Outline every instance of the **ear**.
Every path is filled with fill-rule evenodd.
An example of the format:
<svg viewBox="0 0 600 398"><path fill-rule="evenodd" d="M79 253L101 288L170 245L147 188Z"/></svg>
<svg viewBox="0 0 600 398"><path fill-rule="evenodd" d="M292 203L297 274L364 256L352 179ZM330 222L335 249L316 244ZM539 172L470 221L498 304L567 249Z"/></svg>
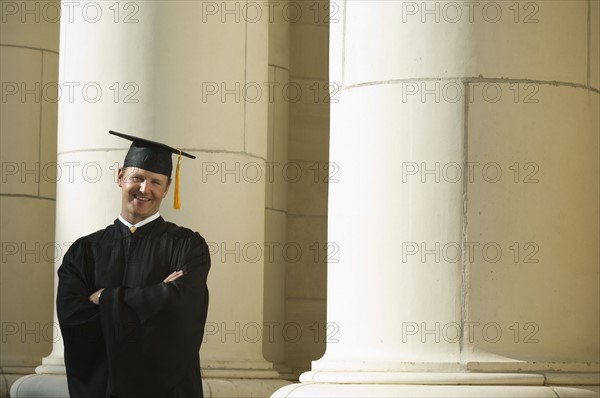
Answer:
<svg viewBox="0 0 600 398"><path fill-rule="evenodd" d="M167 180L167 182L165 190L163 196L163 198L165 198L168 192L171 185L171 180L170 176Z"/></svg>
<svg viewBox="0 0 600 398"><path fill-rule="evenodd" d="M119 167L118 172L117 183L119 187L122 187L124 171L125 170L121 167Z"/></svg>

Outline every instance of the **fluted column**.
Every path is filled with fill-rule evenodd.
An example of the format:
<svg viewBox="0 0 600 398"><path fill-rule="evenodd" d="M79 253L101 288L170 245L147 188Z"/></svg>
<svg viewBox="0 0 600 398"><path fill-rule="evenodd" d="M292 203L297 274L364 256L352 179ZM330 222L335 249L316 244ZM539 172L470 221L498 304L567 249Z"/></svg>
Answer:
<svg viewBox="0 0 600 398"><path fill-rule="evenodd" d="M183 160L181 183L182 211L171 210L172 193L163 203L161 214L168 220L198 231L205 237L211 250L212 266L209 277L210 303L205 336L201 351L201 362L206 396L245 394L251 391L266 395L285 383L278 380L279 374L263 355L262 330L264 320L265 261L244 249L262 247L265 237L265 180L253 178L266 161L268 97L248 91L258 86L266 90L268 78L268 18L256 16L269 14L257 4L175 1L63 3L61 33L60 85L66 89L59 105L58 163L72 167L74 178L58 181L56 241L67 243L112 223L120 211L120 198L115 179L129 144L107 134L110 129L169 143L197 156L195 161ZM52 353L38 370L41 375L64 373L62 340L57 339ZM37 393L48 389L49 383L38 377L24 380L12 390L15 396L28 396L27 385ZM48 394L64 393L65 382Z"/></svg>
<svg viewBox="0 0 600 398"><path fill-rule="evenodd" d="M330 160L338 165L337 182L329 184L329 240L338 244L337 263L328 263L328 350L300 380L302 384L282 388L274 396L557 396L598 394L599 270L599 161L598 2L372 2L332 1L337 21L331 21L330 79L339 85L331 111Z"/></svg>

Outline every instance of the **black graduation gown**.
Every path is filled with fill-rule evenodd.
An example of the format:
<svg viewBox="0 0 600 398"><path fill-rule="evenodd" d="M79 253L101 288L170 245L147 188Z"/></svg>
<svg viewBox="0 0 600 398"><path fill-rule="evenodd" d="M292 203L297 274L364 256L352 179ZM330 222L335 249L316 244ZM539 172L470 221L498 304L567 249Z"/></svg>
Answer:
<svg viewBox="0 0 600 398"><path fill-rule="evenodd" d="M178 397L202 397L199 354L207 314L208 302L207 276L210 266L210 258L206 242L199 234L159 218L139 228L132 235L127 227L117 220L105 229L79 239L69 248L58 271L57 312L64 344L68 385L71 398L104 398L112 396L120 398L141 397L173 398ZM183 276L170 283L162 282L168 275L177 270L184 270ZM98 306L88 300L92 293L104 287Z"/></svg>

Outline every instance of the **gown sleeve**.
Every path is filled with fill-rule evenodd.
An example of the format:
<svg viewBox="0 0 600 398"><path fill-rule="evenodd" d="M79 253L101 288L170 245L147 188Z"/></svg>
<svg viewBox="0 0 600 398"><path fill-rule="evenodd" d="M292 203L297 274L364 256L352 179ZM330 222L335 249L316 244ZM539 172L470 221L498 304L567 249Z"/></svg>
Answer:
<svg viewBox="0 0 600 398"><path fill-rule="evenodd" d="M203 335L208 305L207 277L210 266L210 258L206 241L197 233L190 233L187 237L178 240L173 262L175 268L169 271L183 270L184 274L175 281L167 283L162 282L140 287L108 287L102 293L99 302L99 310L110 370L110 386L112 394L118 397L161 397L170 396L172 391L186 379L200 379L199 375L191 374L199 371L199 350Z"/></svg>
<svg viewBox="0 0 600 398"><path fill-rule="evenodd" d="M93 293L93 270L86 242L83 238L73 244L67 252L58 271L59 280L57 294L57 313L64 345L64 357L68 380L69 393L72 398L104 398L106 394L108 373L105 350L104 339L102 335L99 312L97 306L89 301L89 295Z"/></svg>

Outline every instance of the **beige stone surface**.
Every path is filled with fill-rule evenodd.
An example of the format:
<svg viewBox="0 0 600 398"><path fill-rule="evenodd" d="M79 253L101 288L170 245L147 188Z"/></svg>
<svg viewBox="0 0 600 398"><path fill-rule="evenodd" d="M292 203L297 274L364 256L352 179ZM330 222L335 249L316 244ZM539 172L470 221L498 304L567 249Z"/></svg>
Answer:
<svg viewBox="0 0 600 398"><path fill-rule="evenodd" d="M286 345L286 363L297 373L309 369L311 361L320 357L324 352L327 333L335 333L335 325L325 325L326 296L327 220L327 178L329 174L329 104L330 100L328 79L328 30L326 21L336 6L320 0L312 2L290 2L288 18L291 31L290 56L290 80L282 94L289 108L288 162L285 170L281 170L287 183L288 197L288 217L287 242L290 249L286 270L286 322L299 322L304 330L303 337L298 341L288 341ZM302 255L292 255L291 247L300 248Z"/></svg>
<svg viewBox="0 0 600 398"><path fill-rule="evenodd" d="M338 86L325 80L295 78L290 82L288 98L290 123L289 128L289 159L311 161L325 161L329 156L329 112L330 102L338 101L337 93L330 94L329 89L335 90Z"/></svg>
<svg viewBox="0 0 600 398"><path fill-rule="evenodd" d="M284 10L289 9L289 0L284 0L268 4L263 11L263 18L268 18L269 44L269 65L274 65L289 70L290 66L290 22L295 21L288 17Z"/></svg>
<svg viewBox="0 0 600 398"><path fill-rule="evenodd" d="M358 2L346 2L346 36L341 35L343 25L331 26L336 32L334 41L345 40L344 55L345 84L402 79L452 77L477 77L536 79L587 84L587 3L583 1L458 3L454 2ZM337 75L331 79L341 83L341 76ZM366 21L378 21L371 25ZM332 48L339 48L339 43ZM562 62L555 62L558 57Z"/></svg>
<svg viewBox="0 0 600 398"><path fill-rule="evenodd" d="M0 398L6 398L10 397L10 390L13 384L20 378L26 375L31 373L34 369L30 369L23 372L25 373L11 374L5 370L2 375L2 378L0 378Z"/></svg>
<svg viewBox="0 0 600 398"><path fill-rule="evenodd" d="M254 138L245 136L246 128L255 128L246 124L244 109L247 96L246 73L247 61L245 57L246 35L244 23L222 23L220 18L207 17L206 23L197 23L203 19L202 4L186 2L137 3L136 23L115 23L104 19L96 24L66 24L63 33L64 53L60 55L65 69L60 81L77 83L75 101L62 111L61 133L66 135L58 151L67 151L86 148L89 135L104 136L110 128L169 142L175 137L177 142L171 143L186 149L199 149L244 151L246 140L253 146ZM116 144L108 136L94 143L95 148L114 148ZM261 84L267 79L265 67L264 76L252 73L247 77ZM96 87L100 87L103 95L95 102L90 101ZM81 93L85 84L91 84L88 98ZM111 57L97 57L98 53L110 53ZM184 38L176 43L171 39L177 35ZM109 8L113 3L99 3L104 7ZM266 134L266 118L261 131ZM128 116L127 120L121 117L125 111ZM264 156L264 147L258 155ZM159 62L166 58L171 62Z"/></svg>
<svg viewBox="0 0 600 398"><path fill-rule="evenodd" d="M577 373L559 372L554 373L546 373L544 374L547 384L552 385L583 385L600 386L600 373Z"/></svg>
<svg viewBox="0 0 600 398"><path fill-rule="evenodd" d="M89 234L112 224L119 214L121 209L120 190L117 184L118 167L122 163L126 152L122 151L107 152L86 151L58 154L57 161L61 175L57 185L57 202L56 211L57 235L56 239L65 242L73 242L78 238ZM164 203L172 203L171 192ZM72 200L72 198L94 198L86 200ZM57 266L61 264L62 258L57 258ZM61 200L68 203L61 205Z"/></svg>
<svg viewBox="0 0 600 398"><path fill-rule="evenodd" d="M265 248L263 252L264 269L264 284L265 288L263 301L264 311L264 321L269 323L282 325L285 321L285 279L286 265L282 249L286 242L286 218L285 213L267 209L265 213ZM283 336L279 333L265 334L263 329L263 350L265 358L269 361L275 363L283 363L285 359Z"/></svg>
<svg viewBox="0 0 600 398"><path fill-rule="evenodd" d="M275 68L273 75L273 81L276 85L273 91L273 112L272 116L273 132L272 140L268 143L273 149L273 155L269 160L270 164L266 168L266 172L265 176L269 185L272 180L273 189L272 204L273 208L286 211L288 207L288 193L287 182L285 171L288 164L288 146L289 104L286 100L281 89L289 82L289 73L286 69Z"/></svg>
<svg viewBox="0 0 600 398"><path fill-rule="evenodd" d="M328 322L325 315L326 304L325 300L317 299L288 299L286 301L286 328L283 333L286 349L286 364L291 367L297 373L308 370L310 366L311 361L320 358L325 351L325 346L328 341L334 344L337 339L339 328L335 323Z"/></svg>
<svg viewBox="0 0 600 398"><path fill-rule="evenodd" d="M275 112L275 103L273 99L268 102L268 111L267 140L267 151L266 158L267 162L273 162L275 150L273 145L274 139L274 134L275 130L274 123L276 115ZM271 179L265 179L265 205L268 209L273 207L274 181L271 183ZM270 65L268 69L268 78L269 82L274 82L275 76L275 66Z"/></svg>
<svg viewBox="0 0 600 398"><path fill-rule="evenodd" d="M325 217L327 214L327 208L328 190L329 182L336 185L339 181L338 177L339 169L338 165L333 162L319 161L301 161L292 159L288 162L287 167L282 173L288 185L288 192L289 212L294 215L304 215L312 217Z"/></svg>
<svg viewBox="0 0 600 398"><path fill-rule="evenodd" d="M240 397L263 396L268 396L277 389L290 383L284 380L268 379L264 380L258 379L212 379L208 378L203 380L204 397Z"/></svg>
<svg viewBox="0 0 600 398"><path fill-rule="evenodd" d="M467 320L474 322L472 350L509 359L540 362L566 362L555 370L568 370L568 362L597 362L599 321L598 242L598 149L599 141L597 120L598 96L577 88L542 85L536 93L536 103L515 102L513 96L505 96L494 104L477 98L468 108L468 161L481 164L475 170L473 183L467 184L468 200L467 207L468 239L475 247L472 261L468 260L467 279L468 297Z"/></svg>
<svg viewBox="0 0 600 398"><path fill-rule="evenodd" d="M288 261L286 267L286 298L291 299L318 299L325 300L327 296L327 260L336 261L339 247L336 243L327 241L327 221L325 217L288 216L288 227L287 242L289 249L287 257Z"/></svg>
<svg viewBox="0 0 600 398"><path fill-rule="evenodd" d="M52 320L53 296L53 260L67 250L68 246L54 240L54 201L19 197L1 196L0 201L0 209L2 228L2 259L0 273L0 311L3 330L3 338L0 342L0 363L3 368L33 367L39 363L41 357L49 353L58 327Z"/></svg>
<svg viewBox="0 0 600 398"><path fill-rule="evenodd" d="M56 163L57 133L57 127L58 119L57 115L58 107L58 91L54 91L56 94L50 94L53 87L58 87L58 55L48 52L43 52L43 87L48 87L47 94L43 99L41 110L40 158L40 196L52 198L56 198L56 182L59 177L58 172L58 167L52 167ZM48 171L46 173L42 172L44 170Z"/></svg>
<svg viewBox="0 0 600 398"><path fill-rule="evenodd" d="M267 148L268 101L267 88L264 83L268 81L268 69L266 64L269 58L269 23L266 17L268 10L263 4L262 8L265 17L253 22L246 22L246 35L245 52L246 56L245 71L245 87L248 87L245 97L245 125L244 150L257 157L266 158ZM252 3L253 7L261 3Z"/></svg>
<svg viewBox="0 0 600 398"><path fill-rule="evenodd" d="M57 71L58 20L49 21L52 11L59 13L59 2L15 2L1 1L2 21L0 25L0 77L3 97L0 109L0 156L2 163L0 214L2 253L0 272L0 319L2 327L2 340L0 344L0 398L8 397L10 385L19 377L32 372L43 356L50 352L58 327L52 320L54 259L68 248L54 240L54 182L46 180L43 172L46 162L56 155L56 147L48 137L56 134L56 104L48 106L47 84L57 79L50 77Z"/></svg>
<svg viewBox="0 0 600 398"><path fill-rule="evenodd" d="M69 396L66 375L28 375L16 381L11 388L10 395L12 398L27 397L43 397L50 396L54 398L68 398Z"/></svg>
<svg viewBox="0 0 600 398"><path fill-rule="evenodd" d="M460 311L460 268L457 264L437 256L424 256L424 244L428 250L441 241L460 241L461 228L462 196L460 186L422 183L421 175L408 174L406 166L414 164L462 161L461 104L433 101L403 101L401 87L394 85L377 85L346 90L340 93L340 103L332 106L331 161L338 164L340 183L329 185L328 239L339 244L339 263L328 265L328 320L337 322L340 327L340 344L329 347L321 369L319 361L312 366L316 370L325 370L332 366L374 366L378 369L406 362L458 362L459 342L440 339L434 345L429 343L420 326L424 322L427 329L459 321ZM419 329L419 334L408 336L404 327L411 328L416 324ZM395 303L393 312L378 303ZM409 255L408 246L419 251ZM356 294L366 290L369 294ZM327 363L330 359L338 364Z"/></svg>
<svg viewBox="0 0 600 398"><path fill-rule="evenodd" d="M305 24L291 23L291 44L292 48L291 55L292 77L308 78L307 77L326 80L328 76L328 39L329 33L325 26L320 26L313 24Z"/></svg>
<svg viewBox="0 0 600 398"><path fill-rule="evenodd" d="M264 279L265 292L263 300L264 312L264 320L270 325L283 325L285 321L285 282L286 262L282 248L286 245L287 222L287 186L280 173L281 165L287 163L288 107L281 95L280 87L289 80L289 70L270 64L268 80L270 84L267 101L268 109L267 161L265 165L263 182L266 190L265 197L265 212L264 265ZM285 361L285 348L282 333L275 333L269 334L270 328L265 335L263 329L263 352L265 359L271 362L280 364ZM286 22L280 20L276 30L272 30L274 22L269 24L269 58L278 58L280 63L289 60L289 43L285 46L286 52L274 54L282 48L272 48L271 43L281 38L275 38L289 30Z"/></svg>
<svg viewBox="0 0 600 398"><path fill-rule="evenodd" d="M600 15L600 2L596 1L589 1L590 9L590 33L589 37L590 43L590 85L597 90L600 89Z"/></svg>
<svg viewBox="0 0 600 398"><path fill-rule="evenodd" d="M278 390L272 397L371 397L421 397L425 398L460 397L488 397L553 398L557 396L550 387L534 386L439 386L413 385L353 384L307 384L301 386L291 385Z"/></svg>
<svg viewBox="0 0 600 398"><path fill-rule="evenodd" d="M0 59L2 63L0 78L3 88L2 107L0 111L0 123L1 135L0 150L2 161L2 193L33 195L39 195L40 167L40 123L42 103L42 85L41 81L42 69L42 52L30 49L1 46L0 51Z"/></svg>
<svg viewBox="0 0 600 398"><path fill-rule="evenodd" d="M0 4L2 11L2 22L0 25L0 45L20 46L38 49L43 49L58 52L59 40L59 27L61 14L60 1L53 0L34 2L21 2L2 0ZM86 18L81 3L78 8L72 9L72 13L64 12L67 19L71 18L73 20ZM89 16L94 17L92 9Z"/></svg>
<svg viewBox="0 0 600 398"><path fill-rule="evenodd" d="M330 4L330 2L325 0L316 0L314 1L297 1L292 3L285 14L287 20L293 25L302 25L317 26L327 28L330 23L337 23L337 21L341 21L340 16L341 12L340 8Z"/></svg>
<svg viewBox="0 0 600 398"><path fill-rule="evenodd" d="M496 372L506 363L514 372L522 364L533 371L550 369L580 371L586 362L595 370L598 349L592 336L598 332L597 318L584 311L573 311L583 332L582 341L559 325L552 325L552 333L563 338L510 351L511 342L493 340L489 326L499 326L505 340L513 327L521 344L531 343L524 334L537 326L519 319L516 325L499 316L527 312L542 317L561 308L591 308L591 313L597 313L597 277L585 282L585 276L597 275L598 148L597 96L569 85L584 85L587 78L587 2L484 4L486 9L513 5L513 12L543 9L539 21L525 21L523 13L510 24L506 19L492 26L488 20L453 26L419 20L398 25L398 11L409 2L344 2L347 19L342 26L332 27L332 80L346 85L338 95L339 103L332 105L330 161L338 163L340 184L329 186L328 238L341 243L341 266L328 264L328 320L339 324L338 344L329 344L324 357L314 363L305 384L294 386L292 396L378 396L386 394L399 396L555 396L552 388L512 386L442 388L350 384L368 380L351 371L380 370L379 384L395 369L402 371L420 369L431 372L431 378L480 360ZM469 240L481 241L494 233L507 231L505 240L534 231L553 240L547 263L569 263L558 271L553 285L553 266L530 268L525 280L506 266L497 271L507 275L500 290L491 280L478 279L480 270L459 255L454 262L445 250L447 243L460 250ZM545 172L553 176L543 193L485 180L479 183L465 180L465 163L479 156L488 163L502 162L517 157L518 178L536 166L520 159L534 153L551 164ZM488 86L486 76L567 81L563 86L510 82ZM400 262L397 253L403 243L421 243L419 256ZM518 374L503 381L512 384L543 384L544 376ZM487 327L483 337L465 331L465 322L481 320ZM565 235L547 223L560 223L577 246L565 249ZM418 328L417 339L406 341L403 327L410 323ZM340 386L325 378L328 371L348 376ZM564 299L547 303L549 286L563 290L555 295ZM465 86L452 76L480 76ZM481 213L477 205L496 217L478 223ZM414 3L416 7L446 7L448 3ZM567 50L572 56L559 62L550 62ZM455 325L456 339L445 333L448 325ZM352 293L361 288L369 292L358 299ZM360 238L354 236L352 225L361 225ZM421 90L416 96L407 95L414 87ZM459 90L453 98L445 88ZM432 78L416 82L408 80L415 77ZM583 185L590 189L591 195L584 195ZM448 170L461 172L456 179ZM558 36L562 28L571 35ZM545 225L536 231L538 219ZM562 351L567 360L558 362ZM568 211L562 218L555 212ZM504 240L490 240L504 246ZM385 303L394 303L392 312Z"/></svg>
<svg viewBox="0 0 600 398"><path fill-rule="evenodd" d="M594 398L600 396L600 387L596 386L568 386L570 387L562 386L553 386L552 389L557 395L560 398Z"/></svg>

